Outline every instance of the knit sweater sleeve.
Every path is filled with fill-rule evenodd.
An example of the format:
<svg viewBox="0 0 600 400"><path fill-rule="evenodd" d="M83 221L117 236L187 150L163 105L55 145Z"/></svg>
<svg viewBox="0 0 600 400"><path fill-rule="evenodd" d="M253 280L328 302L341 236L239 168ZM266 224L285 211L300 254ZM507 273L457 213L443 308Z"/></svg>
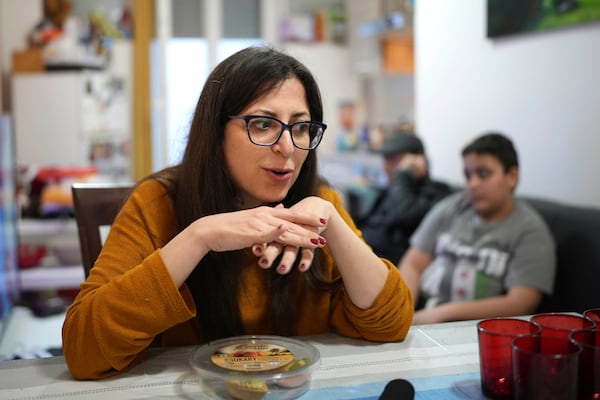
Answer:
<svg viewBox="0 0 600 400"><path fill-rule="evenodd" d="M155 337L162 332L195 316L195 306L191 295L185 284L179 289L173 282L161 258L159 249L174 236L175 230L173 209L171 201L164 188L157 181L151 180L143 183L135 189L115 220L99 257L85 282L81 284L81 290L67 312L63 328L63 352L68 366L75 379L95 379L114 375L133 366L140 361Z"/></svg>
<svg viewBox="0 0 600 400"><path fill-rule="evenodd" d="M384 342L404 340L411 325L414 312L414 308L412 296L398 269L389 260L382 259L388 269L387 280L382 290L371 307L367 309L362 309L353 304L343 287L332 299L332 310L331 325L336 332L344 336L362 338L367 340ZM322 187L320 196L332 203L349 226L357 235L361 235L349 214L344 208L341 198L334 190Z"/></svg>

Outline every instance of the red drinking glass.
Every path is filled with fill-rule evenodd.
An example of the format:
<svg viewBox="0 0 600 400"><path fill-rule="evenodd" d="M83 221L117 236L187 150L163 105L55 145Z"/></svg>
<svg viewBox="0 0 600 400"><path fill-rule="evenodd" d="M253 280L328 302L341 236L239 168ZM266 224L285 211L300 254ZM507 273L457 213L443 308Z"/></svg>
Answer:
<svg viewBox="0 0 600 400"><path fill-rule="evenodd" d="M591 329L577 330L570 333L570 340L578 344L582 347L582 352L580 357L579 370L579 394L578 399L585 400L596 400L600 399L600 327L596 327Z"/></svg>
<svg viewBox="0 0 600 400"><path fill-rule="evenodd" d="M531 321L540 327L542 336L546 336L548 335L561 337L567 339L571 331L579 329L585 329L594 327L596 323L580 315L568 313L542 313L540 314L536 314L531 317Z"/></svg>
<svg viewBox="0 0 600 400"><path fill-rule="evenodd" d="M513 399L513 372L511 342L514 338L539 332L539 327L527 320L515 318L493 318L480 321L477 325L480 362L481 385L483 393L490 399Z"/></svg>
<svg viewBox="0 0 600 400"><path fill-rule="evenodd" d="M534 334L515 338L512 343L514 383L514 398L518 400L573 400L578 398L578 375L580 356L582 350L581 346L567 338L557 336Z"/></svg>
<svg viewBox="0 0 600 400"><path fill-rule="evenodd" d="M584 311L583 316L595 322L596 326L600 326L600 308L593 308Z"/></svg>

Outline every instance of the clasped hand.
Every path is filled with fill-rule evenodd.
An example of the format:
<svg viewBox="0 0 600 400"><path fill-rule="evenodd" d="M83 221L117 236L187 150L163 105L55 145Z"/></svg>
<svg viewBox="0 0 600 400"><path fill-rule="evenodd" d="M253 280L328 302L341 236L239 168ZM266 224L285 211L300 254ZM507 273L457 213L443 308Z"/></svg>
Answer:
<svg viewBox="0 0 600 400"><path fill-rule="evenodd" d="M283 274L287 274L292 268L298 258L297 268L303 272L309 269L314 258L314 249L326 245L326 239L320 235L326 230L333 207L329 202L317 197L309 197L301 201L289 209L295 215L294 224L307 231L312 234L310 240L311 246L304 246L291 243L282 235L276 239L269 242L256 243L252 247L253 254L259 257L258 263L261 268L276 268L278 273ZM283 205L277 205L275 209L283 209Z"/></svg>
<svg viewBox="0 0 600 400"><path fill-rule="evenodd" d="M318 197L307 197L288 209L281 205L275 207L261 206L255 208L226 213L214 214L198 219L194 225L198 227L194 230L195 236L201 238L206 251L220 252L252 248L253 253L259 258L258 263L261 268L276 268L279 273L284 274L288 273L300 255L298 264L300 271L306 271L310 266L313 260L313 252L315 248L322 247L326 244L326 238L321 235L327 228L330 218L334 215L335 209L331 203ZM277 265L273 265L277 259Z"/></svg>

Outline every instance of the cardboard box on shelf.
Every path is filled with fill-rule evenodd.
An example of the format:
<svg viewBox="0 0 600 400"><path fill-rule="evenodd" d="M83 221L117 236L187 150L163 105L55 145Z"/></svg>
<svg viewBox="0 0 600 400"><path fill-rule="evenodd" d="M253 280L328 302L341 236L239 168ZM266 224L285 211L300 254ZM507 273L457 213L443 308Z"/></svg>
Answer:
<svg viewBox="0 0 600 400"><path fill-rule="evenodd" d="M42 49L29 49L22 51L14 51L12 54L12 73L24 73L41 72L45 71L45 66L43 60L42 53Z"/></svg>
<svg viewBox="0 0 600 400"><path fill-rule="evenodd" d="M388 36L390 37L383 37L382 44L383 68L386 73L405 73L409 74L414 73L414 44L411 36L401 37Z"/></svg>

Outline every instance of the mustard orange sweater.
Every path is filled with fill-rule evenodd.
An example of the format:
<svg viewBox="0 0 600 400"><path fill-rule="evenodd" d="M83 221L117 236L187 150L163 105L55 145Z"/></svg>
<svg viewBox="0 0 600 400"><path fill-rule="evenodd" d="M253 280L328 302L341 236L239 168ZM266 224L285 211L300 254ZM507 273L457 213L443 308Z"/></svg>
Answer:
<svg viewBox="0 0 600 400"><path fill-rule="evenodd" d="M80 292L67 312L63 328L63 352L68 366L75 379L97 379L114 375L131 367L141 361L153 340L160 334L160 346L196 345L204 342L196 318L196 308L189 288L185 284L178 288L172 281L158 250L178 233L172 203L163 186L151 179L137 187L114 222L102 251L87 280L81 284ZM295 328L300 336L334 331L342 335L376 341L397 341L405 338L412 320L413 304L410 292L394 265L384 260L389 269L387 283L370 309L360 309L353 304L342 289L332 294L311 291L307 288L302 291L302 309ZM262 276L267 272L257 266L257 257L248 256L245 272L246 288L240 299L240 309L246 334L272 334L266 315L267 305L266 290ZM352 228L360 235L336 192L324 187L319 195L332 203ZM326 276L332 278L339 276L334 260L325 246Z"/></svg>

